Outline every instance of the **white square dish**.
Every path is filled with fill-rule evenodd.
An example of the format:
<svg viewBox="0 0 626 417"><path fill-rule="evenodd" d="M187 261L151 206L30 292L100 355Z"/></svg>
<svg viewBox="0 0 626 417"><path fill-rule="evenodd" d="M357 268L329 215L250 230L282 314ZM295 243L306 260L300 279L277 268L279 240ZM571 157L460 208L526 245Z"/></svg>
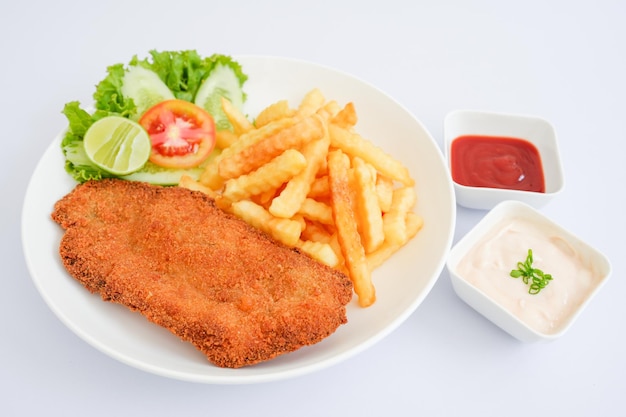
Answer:
<svg viewBox="0 0 626 417"><path fill-rule="evenodd" d="M561 192L564 186L564 177L555 129L550 123L540 117L469 110L456 110L446 116L444 122L444 138L446 159L453 178L453 182L457 203L462 206L475 209L490 209L499 203L506 200L517 200L522 201L536 208L544 206L556 195ZM518 138L531 143L536 149L540 156L545 186L545 192L526 191L522 190L484 186L473 186L459 183L454 174L451 148L454 140L463 136L479 136L487 138Z"/></svg>
<svg viewBox="0 0 626 417"><path fill-rule="evenodd" d="M451 250L447 263L454 290L460 298L491 321L516 338L525 342L550 341L562 336L569 328L610 276L611 268L609 261L604 255L544 216L527 204L515 201L506 201L496 206L463 238ZM522 279L510 277L510 272L518 267L518 262L524 262L530 248L532 252L533 267L551 275L552 280L536 294L531 294L528 286Z"/></svg>

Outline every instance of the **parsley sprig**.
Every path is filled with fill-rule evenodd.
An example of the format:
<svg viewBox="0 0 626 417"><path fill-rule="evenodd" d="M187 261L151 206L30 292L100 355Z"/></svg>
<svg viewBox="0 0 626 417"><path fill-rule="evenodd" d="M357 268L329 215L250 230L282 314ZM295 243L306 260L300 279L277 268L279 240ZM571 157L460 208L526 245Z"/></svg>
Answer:
<svg viewBox="0 0 626 417"><path fill-rule="evenodd" d="M533 257L532 249L529 249L525 262L517 262L517 269L515 269L510 272L510 276L514 278L518 278L522 277L523 282L530 285L528 292L533 295L538 294L541 290L547 286L549 282L553 279L551 275L543 272L542 270L532 267Z"/></svg>

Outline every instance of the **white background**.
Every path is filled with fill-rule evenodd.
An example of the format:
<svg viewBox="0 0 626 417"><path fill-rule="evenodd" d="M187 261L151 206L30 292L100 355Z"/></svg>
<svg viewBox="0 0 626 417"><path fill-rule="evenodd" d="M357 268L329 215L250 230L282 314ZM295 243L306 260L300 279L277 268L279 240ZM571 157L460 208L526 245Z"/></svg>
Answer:
<svg viewBox="0 0 626 417"><path fill-rule="evenodd" d="M0 6L1 246L0 319L3 323L0 350L0 414L4 416L39 415L195 415L363 415L600 416L625 415L626 361L624 257L626 225L624 219L624 153L626 137L626 3L619 1L395 1L311 1L100 1L41 1L3 2ZM196 384L159 377L124 365L89 346L64 326L44 303L29 277L21 251L20 221L23 196L32 171L53 137L64 127L63 104L74 99L89 104L96 83L104 77L106 67L152 50L196 49L205 56L213 53L273 55L307 60L348 72L382 89L417 115L442 147L442 121L450 110L466 108L538 115L552 121L558 133L566 178L566 190L541 211L607 255L614 266L611 279L565 336L551 344L527 345L519 343L473 311L455 296L445 269L427 299L406 322L385 339L355 357L322 371L293 379L263 384L224 386ZM455 242L480 220L486 212L459 208Z"/></svg>

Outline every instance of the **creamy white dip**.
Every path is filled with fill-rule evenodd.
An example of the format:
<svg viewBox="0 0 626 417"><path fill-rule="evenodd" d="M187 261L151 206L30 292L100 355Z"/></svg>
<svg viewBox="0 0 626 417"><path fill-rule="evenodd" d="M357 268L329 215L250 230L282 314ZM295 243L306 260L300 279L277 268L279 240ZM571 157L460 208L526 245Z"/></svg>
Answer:
<svg viewBox="0 0 626 417"><path fill-rule="evenodd" d="M602 279L601 274L594 270L589 259L584 259L581 252L563 236L558 229L549 224L538 224L520 217L504 220L498 224L478 242L474 246L460 261L457 267L458 274L516 316L530 327L545 334L556 333L565 325ZM517 263L525 260L529 249L532 249L534 261L532 266L552 275L553 280L536 295L529 294L529 285L524 283L521 278L511 278L510 271L517 268Z"/></svg>

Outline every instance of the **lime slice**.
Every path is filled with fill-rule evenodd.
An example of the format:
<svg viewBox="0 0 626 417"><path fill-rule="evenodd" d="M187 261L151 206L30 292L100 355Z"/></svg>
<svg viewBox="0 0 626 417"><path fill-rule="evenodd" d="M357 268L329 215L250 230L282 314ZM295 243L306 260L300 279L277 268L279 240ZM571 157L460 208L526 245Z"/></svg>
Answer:
<svg viewBox="0 0 626 417"><path fill-rule="evenodd" d="M151 152L151 141L149 136L142 126L135 122L126 118L118 116L107 116L93 123L86 132L84 139L84 146L86 154L93 163L102 169L116 175L126 175L136 171L143 167L148 160Z"/></svg>

